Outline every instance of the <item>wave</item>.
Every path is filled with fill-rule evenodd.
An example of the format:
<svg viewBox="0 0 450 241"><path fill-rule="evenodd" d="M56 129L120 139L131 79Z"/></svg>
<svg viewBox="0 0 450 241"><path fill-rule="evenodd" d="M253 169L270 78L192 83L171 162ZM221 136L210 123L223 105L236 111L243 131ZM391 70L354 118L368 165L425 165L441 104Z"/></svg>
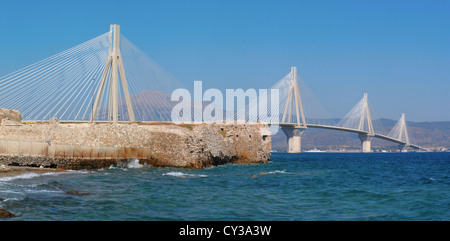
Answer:
<svg viewBox="0 0 450 241"><path fill-rule="evenodd" d="M26 173L24 174L20 174L20 175L4 177L0 178L0 181L10 181L18 179L28 179L35 178L40 176L40 174L32 173Z"/></svg>
<svg viewBox="0 0 450 241"><path fill-rule="evenodd" d="M64 174L83 173L87 173L86 171L82 171L66 170L67 171L59 172L55 172L37 173L31 172L13 176L4 177L0 178L0 182L6 182L19 179L30 179L39 177L44 176L56 176Z"/></svg>
<svg viewBox="0 0 450 241"><path fill-rule="evenodd" d="M139 159L133 158L135 159L130 159L123 162L119 162L116 167L112 165L108 168L111 169L135 169L142 168L145 166L139 163Z"/></svg>
<svg viewBox="0 0 450 241"><path fill-rule="evenodd" d="M15 197L8 197L10 198L7 198L0 200L0 202L17 201L23 200L22 199ZM1 208L1 204L0 206Z"/></svg>
<svg viewBox="0 0 450 241"><path fill-rule="evenodd" d="M266 173L269 174L279 174L288 173L286 171L282 170L283 171L276 170L275 171L269 172Z"/></svg>
<svg viewBox="0 0 450 241"><path fill-rule="evenodd" d="M132 159L132 160L127 162L127 168L141 168L145 165L143 165L139 163L139 159Z"/></svg>
<svg viewBox="0 0 450 241"><path fill-rule="evenodd" d="M181 178L189 176L190 177L208 177L208 175L198 174L192 174L180 172L171 171L173 172L170 172L162 174L164 176L168 176L181 177Z"/></svg>

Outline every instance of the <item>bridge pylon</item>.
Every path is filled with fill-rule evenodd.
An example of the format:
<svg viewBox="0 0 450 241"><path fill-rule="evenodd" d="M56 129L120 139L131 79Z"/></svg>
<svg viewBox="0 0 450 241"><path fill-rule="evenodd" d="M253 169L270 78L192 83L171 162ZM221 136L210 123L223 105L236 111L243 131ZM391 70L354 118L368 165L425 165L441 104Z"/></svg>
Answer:
<svg viewBox="0 0 450 241"><path fill-rule="evenodd" d="M291 82L289 87L288 94L285 104L281 124L281 128L287 137L288 146L288 153L301 153L301 136L303 132L307 127L303 110L303 108L299 90L297 80L297 67L291 67L291 71L290 76ZM294 108L296 118L295 122L292 122L292 114Z"/></svg>
<svg viewBox="0 0 450 241"><path fill-rule="evenodd" d="M362 109L360 118L358 130L363 131L364 131L364 128L366 121L365 119L367 119L367 126L369 134L374 134L374 131L371 117L370 112L368 101L368 94L366 93L364 93L363 102L363 109Z"/></svg>
<svg viewBox="0 0 450 241"><path fill-rule="evenodd" d="M399 147L400 151L403 152L408 152L408 148L410 145L411 144L410 141L407 129L405 114L406 113L402 113L402 115L400 119L401 123L400 137L399 138L401 141L404 137L406 144L400 144Z"/></svg>
<svg viewBox="0 0 450 241"><path fill-rule="evenodd" d="M294 108L296 115L296 120L295 124L299 127L307 128L301 99L297 81L297 67L291 67L291 82L289 87L288 96L286 100L282 119L281 123L286 124L294 124L291 122L292 116L292 109Z"/></svg>
<svg viewBox="0 0 450 241"><path fill-rule="evenodd" d="M95 120L98 110L100 102L105 91L105 87L108 81L109 83L109 93L108 116L108 120L118 123L118 102L119 90L118 85L119 73L126 104L129 117L129 121L134 122L135 118L129 92L120 49L120 25L114 24L110 24L110 46L108 54L100 81L92 111L91 119L92 123Z"/></svg>
<svg viewBox="0 0 450 241"><path fill-rule="evenodd" d="M401 117L397 123L392 129L388 135L389 136L405 143L399 143L399 148L400 152L406 152L408 151L408 147L411 145L410 138L408 134L408 132L406 123L405 112L404 114L403 112Z"/></svg>
<svg viewBox="0 0 450 241"><path fill-rule="evenodd" d="M360 137L361 143L361 152L365 153L369 153L372 152L371 145L371 141L373 136L375 135L372 122L368 101L368 94L364 93L362 110L361 113L358 130L361 131L365 131L366 120L367 118L367 132L369 133L362 133L358 134L359 139Z"/></svg>

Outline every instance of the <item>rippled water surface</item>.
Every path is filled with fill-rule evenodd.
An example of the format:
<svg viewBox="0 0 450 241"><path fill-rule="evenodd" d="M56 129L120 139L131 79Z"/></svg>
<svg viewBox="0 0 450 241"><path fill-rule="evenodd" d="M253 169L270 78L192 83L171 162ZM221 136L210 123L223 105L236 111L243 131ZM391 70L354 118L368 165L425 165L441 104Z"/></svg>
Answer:
<svg viewBox="0 0 450 241"><path fill-rule="evenodd" d="M10 178L0 178L0 207L16 214L17 217L3 220L450 220L450 153L375 153L371 154L315 153L287 154L272 153L271 163L246 165L240 164L231 164L199 170L170 168L157 168L135 165L124 168L116 168L94 171L75 171L67 173L37 175L31 174ZM74 189L79 195L68 194Z"/></svg>

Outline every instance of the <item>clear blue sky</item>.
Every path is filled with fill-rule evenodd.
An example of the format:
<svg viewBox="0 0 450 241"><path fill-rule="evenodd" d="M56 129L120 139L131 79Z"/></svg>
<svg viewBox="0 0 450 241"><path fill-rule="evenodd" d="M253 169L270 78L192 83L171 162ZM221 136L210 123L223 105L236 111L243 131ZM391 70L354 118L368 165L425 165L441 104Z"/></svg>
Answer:
<svg viewBox="0 0 450 241"><path fill-rule="evenodd" d="M290 71L290 66L299 66L299 75L325 107L333 116L341 117L361 99L364 92L369 92L369 100L378 117L398 119L403 111L409 121L450 121L450 1L419 0L383 0L285 1L281 0L263 1L168 0L152 1L100 1L96 0L50 1L2 0L0 11L0 76L4 75L57 53L109 31L109 24L116 23L121 25L121 32L131 41L186 85L193 85L193 80L203 80L203 89L212 88L268 88Z"/></svg>

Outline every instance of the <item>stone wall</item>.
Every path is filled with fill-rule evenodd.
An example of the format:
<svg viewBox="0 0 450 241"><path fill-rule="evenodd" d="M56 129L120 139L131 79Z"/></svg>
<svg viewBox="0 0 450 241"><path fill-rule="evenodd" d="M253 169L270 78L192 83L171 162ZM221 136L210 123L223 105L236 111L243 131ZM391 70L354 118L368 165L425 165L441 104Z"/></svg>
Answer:
<svg viewBox="0 0 450 241"><path fill-rule="evenodd" d="M264 124L193 124L151 123L122 123L118 124L104 123L61 123L55 121L44 123L30 123L18 125L1 125L0 130L0 164L57 167L69 169L82 169L108 167L136 157L140 162L156 166L165 166L189 168L201 168L228 163L256 163L269 161L271 148L271 140L268 126Z"/></svg>

